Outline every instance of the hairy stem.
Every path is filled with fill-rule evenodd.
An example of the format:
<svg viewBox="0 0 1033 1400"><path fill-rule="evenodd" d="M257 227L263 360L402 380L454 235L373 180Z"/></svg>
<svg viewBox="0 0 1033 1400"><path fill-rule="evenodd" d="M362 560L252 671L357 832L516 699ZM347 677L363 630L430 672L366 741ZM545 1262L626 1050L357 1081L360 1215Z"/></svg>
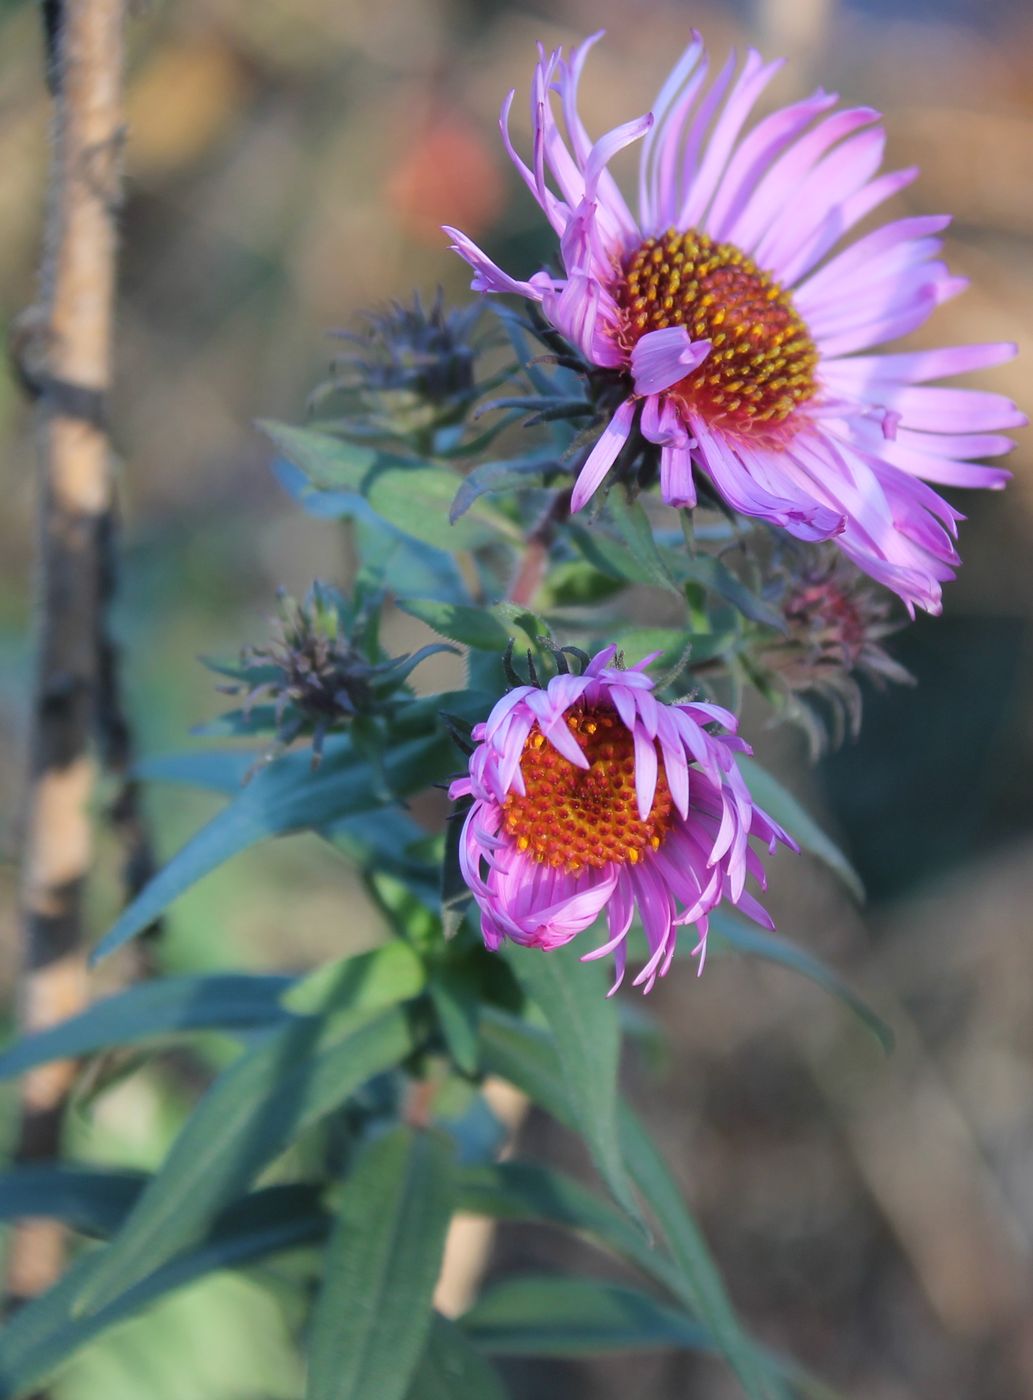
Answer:
<svg viewBox="0 0 1033 1400"><path fill-rule="evenodd" d="M15 350L22 379L40 401L39 574L37 589L37 656L31 719L29 774L22 890L22 922L25 966L20 999L21 1027L34 1032L80 1009L87 995L82 942L82 899L92 848L88 806L93 786L92 736L96 722L103 548L111 505L110 451L105 422L110 375L122 132L123 0L48 1L44 8L48 45L48 74L55 110L39 306L21 320ZM49 1158L58 1150L61 1116L75 1066L59 1062L24 1077L19 1159ZM8 1257L8 1292L14 1302L34 1295L54 1281L63 1264L64 1234L52 1221L28 1221L14 1232Z"/></svg>
<svg viewBox="0 0 1033 1400"><path fill-rule="evenodd" d="M509 601L519 606L529 607L541 584L548 563L549 551L555 532L555 526L570 515L570 491L562 491L557 494L549 507L528 536L526 550L508 594Z"/></svg>

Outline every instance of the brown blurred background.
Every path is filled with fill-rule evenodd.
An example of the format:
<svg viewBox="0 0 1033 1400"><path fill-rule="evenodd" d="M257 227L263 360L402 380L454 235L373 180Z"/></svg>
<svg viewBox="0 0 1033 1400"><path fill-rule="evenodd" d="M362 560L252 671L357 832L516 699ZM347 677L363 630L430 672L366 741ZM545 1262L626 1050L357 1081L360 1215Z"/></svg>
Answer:
<svg viewBox="0 0 1033 1400"><path fill-rule="evenodd" d="M887 112L889 164L923 166L900 211L954 213L947 256L974 286L938 314L922 342L1026 338L1033 319L1033 10L1006 0L791 0L686 5L660 0L561 0L547 5L461 0L182 0L141 6L132 22L115 425L125 553L119 623L139 744L145 753L185 746L187 729L221 709L197 657L262 635L275 587L340 575L346 561L337 527L301 516L273 483L255 417L298 418L330 355L328 330L353 324L357 309L438 285L465 300L467 280L437 226L454 222L527 272L546 251L537 211L503 158L494 124L503 92L526 87L538 38L550 45L608 28L586 74L583 113L594 132L646 109L692 22L716 53L743 41L792 58L768 100L797 97L818 83ZM772 904L782 929L850 973L896 1028L899 1049L888 1061L837 1005L788 975L716 959L699 985L684 964L655 992L649 1008L670 1031L670 1052L661 1074L633 1062L629 1081L704 1219L737 1301L758 1332L863 1400L1020 1400L1033 1394L1033 710L1031 695L1033 476L1028 437L1012 460L1017 479L1005 496L966 497L962 578L947 591L944 619L918 623L895 648L921 681L918 690L872 699L861 743L811 771L796 738L749 717L761 750L840 834L871 891L860 912L814 862L777 861ZM345 869L312 838L298 838L238 859L174 906L161 953L166 967L302 965L349 941L376 937ZM34 496L32 417L14 381L0 369L0 976L10 993L17 963L14 898L30 614ZM37 7L0 0L0 323L32 303L43 203L48 114ZM717 1365L663 1354L591 1366L513 1365L514 1396L721 1400L735 1389ZM78 1154L148 1164L161 1155L183 1107L139 1075L105 1093L72 1128ZM156 788L149 800L160 851L167 856L211 808L203 797ZM160 1396L294 1395L297 1377L267 1365L261 1389L199 1374L186 1390L160 1377L134 1393ZM554 1239L502 1235L494 1268L538 1268L561 1254ZM63 1382L65 1397L112 1395L111 1371L86 1359ZM1027 406L1028 357L982 378ZM115 907L102 849L92 908L98 933ZM533 1122L530 1145L563 1157L570 1148ZM252 1307L247 1328L274 1326Z"/></svg>

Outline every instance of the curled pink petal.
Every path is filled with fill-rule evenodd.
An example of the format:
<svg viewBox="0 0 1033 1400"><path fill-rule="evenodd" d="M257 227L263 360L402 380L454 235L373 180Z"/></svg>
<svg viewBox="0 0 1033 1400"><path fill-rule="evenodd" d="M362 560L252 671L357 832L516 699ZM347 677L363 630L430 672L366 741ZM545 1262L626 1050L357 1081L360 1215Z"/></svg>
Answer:
<svg viewBox="0 0 1033 1400"><path fill-rule="evenodd" d="M692 341L683 325L651 332L641 337L636 343L631 354L631 370L636 392L642 395L653 395L671 387L692 373L709 355L711 348L710 340Z"/></svg>

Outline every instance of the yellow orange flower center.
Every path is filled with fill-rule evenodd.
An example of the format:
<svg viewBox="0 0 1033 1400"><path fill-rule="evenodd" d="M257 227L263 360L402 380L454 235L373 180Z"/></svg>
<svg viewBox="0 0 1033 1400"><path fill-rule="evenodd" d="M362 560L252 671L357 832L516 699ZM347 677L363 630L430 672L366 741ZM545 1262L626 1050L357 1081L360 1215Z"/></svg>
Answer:
<svg viewBox="0 0 1033 1400"><path fill-rule="evenodd" d="M692 340L710 339L713 349L699 367L666 392L709 422L742 433L761 433L784 422L797 406L813 397L818 351L788 292L733 244L716 242L702 232L670 230L660 238L649 237L623 261L623 277L614 292L625 317L620 340L628 352L644 333L684 325Z"/></svg>
<svg viewBox="0 0 1033 1400"><path fill-rule="evenodd" d="M576 706L566 715L566 725L590 764L584 770L557 752L536 725L527 738L520 762L526 795L510 794L505 802L503 830L514 839L519 849L539 862L573 873L587 866L598 868L610 862L636 864L647 852L658 849L673 821L673 804L659 750L657 788L647 820L640 819L636 796L634 739L612 708Z"/></svg>

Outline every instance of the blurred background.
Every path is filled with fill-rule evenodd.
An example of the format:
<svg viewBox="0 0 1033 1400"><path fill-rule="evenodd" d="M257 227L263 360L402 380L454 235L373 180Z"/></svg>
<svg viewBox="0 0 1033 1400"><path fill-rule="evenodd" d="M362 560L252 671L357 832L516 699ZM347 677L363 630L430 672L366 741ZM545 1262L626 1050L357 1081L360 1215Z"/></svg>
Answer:
<svg viewBox="0 0 1033 1400"><path fill-rule="evenodd" d="M954 213L947 257L974 285L939 313L917 343L1026 338L1033 319L1033 12L1024 0L700 0L690 6L670 0L419 0L374 5L358 0L154 0L133 14L114 427L125 538L119 632L138 744L144 754L185 747L189 729L224 708L196 657L263 638L277 584L302 593L313 576L344 578L348 560L338 526L302 516L275 485L255 417L299 419L332 354L331 329L356 326L357 311L418 289L466 301L468 279L437 226L454 222L525 275L546 253L542 220L501 153L495 122L502 94L526 87L538 39L550 46L607 27L584 80L583 114L595 133L646 109L693 23L715 53L745 41L792 59L765 101L792 100L819 84L886 111L890 168L919 163L924 175L899 201L899 213ZM899 1048L890 1060L810 984L739 961L714 959L702 984L677 967L648 1003L670 1046L659 1068L632 1054L628 1082L705 1224L737 1302L757 1333L864 1400L1020 1400L1033 1394L1033 715L1033 470L1028 435L1011 461L1017 477L1007 494L964 497L963 569L939 620L919 622L893 645L920 685L869 699L862 740L812 769L795 734L767 728L760 707L746 719L760 752L841 838L870 891L861 911L813 861L776 860L772 905L781 929L849 973L896 1029ZM71 1365L55 1392L65 1399L295 1397L301 1390L288 1339L297 1326L268 1271L209 1282L164 1304L160 1324L133 1323ZM295 838L238 859L173 906L158 957L165 968L303 966L379 935L344 866L316 838ZM34 503L32 415L12 377L0 369L0 986L9 1006L18 963L15 874L28 675ZM0 1L0 324L33 302L50 116L37 6ZM150 1166L161 1156L191 1096L189 1076L128 1067L86 1096L70 1127L70 1147L82 1157ZM507 1368L516 1398L721 1400L735 1389L717 1364L662 1354L590 1365L516 1363ZM157 787L146 797L160 855L167 856L212 810L204 797ZM574 1247L525 1229L498 1237L492 1270L541 1269ZM118 893L102 847L91 897L95 934L110 920ZM1028 404L1028 356L981 380ZM528 1123L528 1146L566 1161L573 1148L546 1123Z"/></svg>

